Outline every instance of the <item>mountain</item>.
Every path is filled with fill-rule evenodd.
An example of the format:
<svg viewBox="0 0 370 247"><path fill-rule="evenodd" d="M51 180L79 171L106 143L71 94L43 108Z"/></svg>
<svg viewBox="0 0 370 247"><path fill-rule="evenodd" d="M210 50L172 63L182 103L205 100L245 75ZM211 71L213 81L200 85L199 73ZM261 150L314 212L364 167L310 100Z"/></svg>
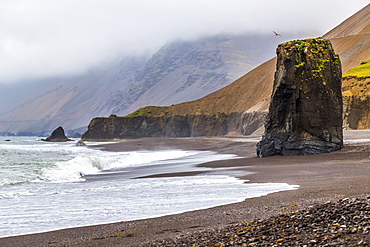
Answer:
<svg viewBox="0 0 370 247"><path fill-rule="evenodd" d="M118 83L117 74L127 80L136 72L135 69L144 65L145 63L142 58L132 58L121 62L116 66L110 68L98 69L89 72L83 75L66 78L55 78L45 81L51 84L56 84L52 88L26 101L10 111L0 116L0 131L5 132L11 132L15 133L19 132L36 133L44 131L51 132L56 125L60 126L75 126L82 127L95 113L105 115L106 113L101 107L101 101L107 99L112 92L120 89L123 87Z"/></svg>
<svg viewBox="0 0 370 247"><path fill-rule="evenodd" d="M342 65L342 70L345 74L349 69L359 65L362 62L370 59L370 49L369 45L370 39L370 4L359 11L344 21L339 25L324 35L323 38L330 39L335 49L336 53L340 54L341 61Z"/></svg>
<svg viewBox="0 0 370 247"><path fill-rule="evenodd" d="M201 38L194 40L178 40L166 44L158 51L150 57L136 57L124 58L118 63L92 70L82 75L58 78L44 79L42 85L47 86L48 90L42 91L27 100L22 97L23 103L0 116L0 132L30 132L35 133L45 131L50 132L58 126L63 126L67 131L80 128L86 128L91 118L98 116L108 116L112 114L125 115L143 106L154 105L162 106L176 104L198 99L222 88L273 56L276 45L286 39L300 36L299 34L287 35L282 38L271 35L259 35L245 34L243 35L222 35ZM8 94L12 95L12 89Z"/></svg>
<svg viewBox="0 0 370 247"><path fill-rule="evenodd" d="M114 94L114 100L107 101L113 108L111 114L125 115L143 106L155 104L156 105L163 106L197 99L202 97L225 86L256 66L265 61L268 56L268 51L273 49L275 41L268 37L264 36L216 36L218 37L206 38L195 41L181 41L173 42L164 46L150 59L136 79L137 86L133 88L129 91L121 90Z"/></svg>
<svg viewBox="0 0 370 247"><path fill-rule="evenodd" d="M272 58L227 86L198 100L169 107L167 111L180 115L185 115L191 112L197 112L204 115L210 115L222 112L228 114L236 112L267 110L272 90L272 84L275 71L276 62L276 58ZM323 36L331 41L335 51L340 57L342 65L342 70L345 74L350 68L360 65L364 61L370 59L370 32L370 15L370 5L368 5ZM156 114L152 114L152 116L161 115L161 110Z"/></svg>
<svg viewBox="0 0 370 247"><path fill-rule="evenodd" d="M175 126L185 126L185 130L181 135L223 135L235 131L242 134L248 134L258 130L262 127L270 99L276 63L276 58L272 58L227 86L200 99L167 107L148 107L140 109L124 118L118 118L114 116L110 118L95 118L90 123L88 132L83 137L88 138L121 138L133 133L119 128L124 123L132 129L148 128L148 122L156 128L155 136L176 136L175 131L168 131ZM359 65L364 61L370 59L370 4L362 9L322 37L332 42L335 51L340 57L342 64L342 71L346 72L351 68ZM191 131L200 123L205 127L205 132ZM108 124L115 126L114 131L109 131L104 126ZM162 126L163 133L158 133L158 126ZM183 116L186 120L178 117Z"/></svg>

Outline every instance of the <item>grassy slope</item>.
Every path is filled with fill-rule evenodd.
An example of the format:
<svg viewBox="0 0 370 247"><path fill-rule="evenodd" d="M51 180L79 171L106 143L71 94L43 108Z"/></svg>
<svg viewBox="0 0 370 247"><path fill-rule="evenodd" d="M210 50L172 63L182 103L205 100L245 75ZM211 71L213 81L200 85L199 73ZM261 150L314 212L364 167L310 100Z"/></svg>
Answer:
<svg viewBox="0 0 370 247"><path fill-rule="evenodd" d="M368 60L363 62L362 61L361 65L357 66L353 68L352 68L344 74L343 73L343 77L350 77L354 76L360 78L362 78L370 76L370 60Z"/></svg>
<svg viewBox="0 0 370 247"><path fill-rule="evenodd" d="M353 95L362 97L365 96L370 96L370 60L364 62L359 66L355 67L351 69L343 75L343 96L353 96Z"/></svg>

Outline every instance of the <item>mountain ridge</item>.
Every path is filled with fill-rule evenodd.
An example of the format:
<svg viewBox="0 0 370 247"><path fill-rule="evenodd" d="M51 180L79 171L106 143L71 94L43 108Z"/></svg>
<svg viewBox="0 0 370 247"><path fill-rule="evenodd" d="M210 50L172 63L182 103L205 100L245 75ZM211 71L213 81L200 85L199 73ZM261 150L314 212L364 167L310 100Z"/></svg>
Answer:
<svg viewBox="0 0 370 247"><path fill-rule="evenodd" d="M65 90L60 90L58 97L42 93L16 108L0 116L0 132L39 131L50 131L61 125L67 130L75 129L83 126L87 126L91 118L98 116L108 116L112 114L125 115L143 106L154 104L163 106L175 104L200 98L227 85L267 59L273 56L273 51L278 39L271 39L270 35L258 35L245 34L241 35L222 35L187 41L175 41L167 44L150 58L130 58L113 67L91 71L85 75L53 80L56 84L55 89L62 85ZM40 106L41 100L46 105L53 106L53 112L51 115Z"/></svg>
<svg viewBox="0 0 370 247"><path fill-rule="evenodd" d="M152 128L156 129L155 136L167 136L167 133L173 133L168 130L176 126L183 126L175 120L182 116L187 117L190 127L185 124L185 128L192 129L197 122L193 123L194 116L206 118L212 123L230 132L238 132L241 134L246 134L244 131L247 125L254 126L254 131L260 131L264 121L263 118L266 114L271 95L276 63L276 58L272 58L246 74L227 86L200 99L166 107L151 107L138 110L130 114L132 121L136 123L135 128ZM370 4L365 7L347 19L323 36L323 38L330 38L335 51L339 56L342 61L342 68L343 72L347 71L351 68L370 58L370 34L366 35L353 35L351 27L355 27L354 31L363 33L370 29ZM127 125L131 125L128 119L113 117L115 118L95 118L90 122L88 131L84 134L83 138L94 138L94 136L101 136L106 132L112 138L127 137L128 133L118 127L125 121ZM259 115L255 120L249 121L242 123L243 127L231 128L227 127L231 125L228 120L222 121L214 121L215 117L220 116L225 119L232 115L238 115L242 117L243 113ZM113 131L104 132L108 129L104 127L99 130L96 126L101 125L102 120L110 126L115 126ZM211 135L216 132L211 127L205 135ZM161 123L151 122L154 118L158 118ZM221 135L228 134L222 131L216 133ZM203 120L203 126L207 125L207 120ZM345 108L350 110L346 101ZM160 129L155 127L158 123L161 127ZM358 19L366 21L358 23ZM341 35L340 39L335 35ZM153 125L147 125L150 121ZM136 137L134 131L132 137ZM191 131L190 136L195 135ZM236 118L231 118L233 122ZM181 124L185 121L181 119Z"/></svg>
<svg viewBox="0 0 370 247"><path fill-rule="evenodd" d="M175 112L180 115L187 114L190 112L199 111L200 114L210 115L215 114L219 111L228 114L232 112L251 111L253 106L255 110L267 110L268 103L263 102L269 101L271 94L276 62L276 56L262 64L227 86L198 100L168 107L170 112ZM370 59L370 34L362 36L345 36L345 37L331 40L335 51L339 54L342 65L342 70L345 74L350 68L360 65L364 61ZM337 35L345 33L349 33L350 28L354 25L359 32L370 30L370 4L365 7L324 35L323 38L329 38L333 35ZM241 96L236 99L235 95L237 91ZM368 21L359 23L357 22L359 19ZM248 87L243 85L248 83ZM208 106L213 104L213 108ZM216 111L211 109L217 109ZM161 114L159 111L157 114ZM253 90L248 89L253 88Z"/></svg>

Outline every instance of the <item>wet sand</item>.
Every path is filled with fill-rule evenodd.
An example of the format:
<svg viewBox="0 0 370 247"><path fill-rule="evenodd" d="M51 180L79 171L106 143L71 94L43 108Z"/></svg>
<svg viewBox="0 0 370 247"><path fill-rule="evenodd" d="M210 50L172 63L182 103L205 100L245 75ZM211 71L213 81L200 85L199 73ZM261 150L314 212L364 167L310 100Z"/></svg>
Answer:
<svg viewBox="0 0 370 247"><path fill-rule="evenodd" d="M192 150L210 150L220 153L229 153L238 155L244 158L205 163L201 166L217 168L224 167L235 170L248 171L253 173L240 177L252 183L265 182L275 182L301 185L298 190L280 192L261 197L248 199L242 202L179 214L150 219L68 229L44 233L4 238L0 238L0 246L147 246L152 241L156 241L166 238L175 238L179 236L185 236L199 230L208 229L222 228L232 224L251 221L255 219L264 219L283 212L288 212L307 207L316 203L339 199L345 197L365 197L369 194L370 184L369 178L370 170L370 130L362 130L360 131L345 131L345 146L342 150L332 153L316 155L287 157L278 156L263 158L257 158L255 152L255 145L260 137L194 138L163 139L153 138L146 138L117 143L103 145L95 148L115 151L152 150L174 148ZM178 174L157 174L161 176L191 175L194 173Z"/></svg>

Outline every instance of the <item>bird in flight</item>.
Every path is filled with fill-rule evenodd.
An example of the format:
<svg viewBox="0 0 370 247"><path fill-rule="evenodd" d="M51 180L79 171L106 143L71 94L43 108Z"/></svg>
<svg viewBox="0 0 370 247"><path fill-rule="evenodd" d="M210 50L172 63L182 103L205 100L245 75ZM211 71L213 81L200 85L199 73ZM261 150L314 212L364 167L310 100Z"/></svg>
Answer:
<svg viewBox="0 0 370 247"><path fill-rule="evenodd" d="M274 36L282 36L282 35L274 31L272 32L276 35Z"/></svg>

